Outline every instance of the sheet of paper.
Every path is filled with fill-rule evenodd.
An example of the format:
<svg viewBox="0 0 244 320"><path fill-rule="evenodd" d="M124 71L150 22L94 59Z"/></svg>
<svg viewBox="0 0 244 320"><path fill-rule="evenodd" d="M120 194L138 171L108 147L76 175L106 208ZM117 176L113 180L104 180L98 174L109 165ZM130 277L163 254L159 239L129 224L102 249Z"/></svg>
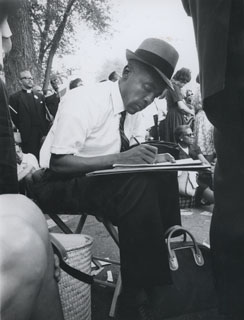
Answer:
<svg viewBox="0 0 244 320"><path fill-rule="evenodd" d="M108 270L107 273L107 281L109 282L113 282L113 276L111 270Z"/></svg>
<svg viewBox="0 0 244 320"><path fill-rule="evenodd" d="M181 215L184 216L188 216L193 214L193 211L190 209L181 209L180 212Z"/></svg>
<svg viewBox="0 0 244 320"><path fill-rule="evenodd" d="M212 216L212 212L206 211L204 211L200 213L201 215L208 216Z"/></svg>
<svg viewBox="0 0 244 320"><path fill-rule="evenodd" d="M184 165L191 165L189 166L196 165L200 165L203 163L199 160L194 160L190 158L186 158L188 159L183 159L177 160L174 162L167 162L148 164L114 164L113 167L116 168L121 167L119 168L124 168L147 167L157 167L168 166L172 166L179 165L177 166Z"/></svg>
<svg viewBox="0 0 244 320"><path fill-rule="evenodd" d="M95 270L93 270L91 271L91 275L94 276L95 276L101 272L104 268L103 267Z"/></svg>

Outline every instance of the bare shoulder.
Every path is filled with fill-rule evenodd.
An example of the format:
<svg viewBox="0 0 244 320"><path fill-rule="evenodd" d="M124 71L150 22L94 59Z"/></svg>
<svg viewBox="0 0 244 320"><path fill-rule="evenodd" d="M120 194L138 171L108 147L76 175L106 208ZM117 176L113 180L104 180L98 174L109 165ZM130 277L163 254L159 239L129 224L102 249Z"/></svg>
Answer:
<svg viewBox="0 0 244 320"><path fill-rule="evenodd" d="M5 241L8 238L12 236L19 239L21 235L32 232L32 231L42 238L46 237L48 231L47 226L44 215L34 202L22 195L16 194L7 194L5 195L0 195L0 217L1 221L0 234L1 240Z"/></svg>

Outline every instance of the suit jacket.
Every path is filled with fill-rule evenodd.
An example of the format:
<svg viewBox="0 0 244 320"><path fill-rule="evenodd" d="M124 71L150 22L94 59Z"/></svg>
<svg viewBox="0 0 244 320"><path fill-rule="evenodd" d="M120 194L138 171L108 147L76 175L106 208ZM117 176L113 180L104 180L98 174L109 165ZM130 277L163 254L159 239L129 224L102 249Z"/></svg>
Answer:
<svg viewBox="0 0 244 320"><path fill-rule="evenodd" d="M244 135L243 131L244 123L244 113L243 108L244 90L244 65L243 61L244 51L244 0L182 0L185 9L188 14L192 16L199 59L200 77L201 91L203 102L203 107L209 119L218 130L223 131L235 131L235 134L241 137L244 142Z"/></svg>
<svg viewBox="0 0 244 320"><path fill-rule="evenodd" d="M10 116L8 105L8 101L5 86L0 78L0 194L11 193L18 193L17 167L16 162L16 154L14 146L14 142L12 126Z"/></svg>
<svg viewBox="0 0 244 320"><path fill-rule="evenodd" d="M227 50L229 33L231 8L232 0L182 0L183 5L188 15L192 16L195 33L199 61L200 75L201 91L203 100L208 97L224 89L225 85L225 81L227 58Z"/></svg>
<svg viewBox="0 0 244 320"><path fill-rule="evenodd" d="M54 118L57 112L58 107L60 100L60 99L56 92L51 95L45 98L46 105L49 111Z"/></svg>
<svg viewBox="0 0 244 320"><path fill-rule="evenodd" d="M12 119L15 125L19 129L21 136L22 140L24 143L28 142L29 138L34 127L38 128L41 132L43 136L47 134L48 126L48 122L46 117L45 100L43 95L39 94L34 94L33 92L29 93L23 90L17 92L10 96L9 101L10 106L18 113L16 114L11 110Z"/></svg>

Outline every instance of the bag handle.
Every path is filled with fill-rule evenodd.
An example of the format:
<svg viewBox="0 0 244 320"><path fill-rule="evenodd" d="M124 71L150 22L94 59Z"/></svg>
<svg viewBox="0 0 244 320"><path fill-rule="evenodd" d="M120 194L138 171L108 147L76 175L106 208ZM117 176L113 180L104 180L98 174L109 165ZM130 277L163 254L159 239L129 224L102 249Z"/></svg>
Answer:
<svg viewBox="0 0 244 320"><path fill-rule="evenodd" d="M69 274L73 277L80 281L84 282L88 284L92 284L94 280L92 276L74 268L68 265L64 260L66 260L68 257L67 253L65 249L61 243L52 235L50 233L50 238L53 248L54 252L58 255L60 262L60 266L65 272Z"/></svg>
<svg viewBox="0 0 244 320"><path fill-rule="evenodd" d="M191 239L192 241L191 248L195 262L198 266L203 266L204 264L204 259L201 250L200 250L196 241L194 237L191 232L190 232L186 229L178 225L175 225L167 230L165 233L165 238L167 242L168 253L169 255L169 265L171 270L174 271L178 270L179 266L177 257L176 256L175 252L171 247L171 240L173 236L175 233L180 231L185 235L184 240L185 241L187 234Z"/></svg>
<svg viewBox="0 0 244 320"><path fill-rule="evenodd" d="M175 225L169 228L165 231L165 239L168 240L166 239L171 231L176 229L178 227L182 228L181 227L180 225ZM186 242L187 238L187 234L181 230L177 230L182 232L179 233L181 234L174 235L177 236L175 237L183 235L183 242Z"/></svg>

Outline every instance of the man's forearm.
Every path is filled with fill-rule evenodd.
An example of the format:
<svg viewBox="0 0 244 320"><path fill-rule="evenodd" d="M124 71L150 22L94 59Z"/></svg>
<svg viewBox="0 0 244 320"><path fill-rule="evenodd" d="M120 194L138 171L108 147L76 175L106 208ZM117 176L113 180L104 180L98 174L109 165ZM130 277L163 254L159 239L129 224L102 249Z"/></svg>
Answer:
<svg viewBox="0 0 244 320"><path fill-rule="evenodd" d="M72 155L58 155L52 154L50 162L50 169L57 173L66 174L70 174L79 175L83 173L87 173L96 170L100 170L104 169L111 168L113 164L119 162L120 158L120 154L104 155L106 156L88 157L90 158L76 156Z"/></svg>
<svg viewBox="0 0 244 320"><path fill-rule="evenodd" d="M102 156L92 157L87 158L71 155L60 155L52 154L50 162L50 169L57 173L63 174L67 174L78 175L90 172L96 170L100 170L104 169L111 168L113 164L117 163L126 164L150 163L154 163L156 158L157 153L157 149L156 147L144 144L140 144L124 152Z"/></svg>

